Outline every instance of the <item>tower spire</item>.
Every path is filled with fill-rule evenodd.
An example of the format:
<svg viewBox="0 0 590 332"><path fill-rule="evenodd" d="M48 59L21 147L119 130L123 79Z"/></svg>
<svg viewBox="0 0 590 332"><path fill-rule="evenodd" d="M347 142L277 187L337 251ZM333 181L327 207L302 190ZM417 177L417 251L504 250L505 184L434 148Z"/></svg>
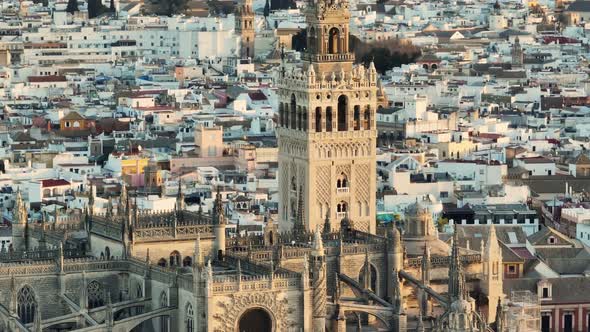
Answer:
<svg viewBox="0 0 590 332"><path fill-rule="evenodd" d="M299 192L297 202L297 213L296 217L293 231L294 231L296 238L300 239L300 241L305 234L306 233L305 228L304 212L304 208L303 203L304 205L303 192L303 188L301 185L299 188Z"/></svg>
<svg viewBox="0 0 590 332"><path fill-rule="evenodd" d="M449 271L449 279L448 292L451 302L457 299L459 295L460 271L460 260L458 246L458 228L456 224L454 227L453 242L451 252Z"/></svg>

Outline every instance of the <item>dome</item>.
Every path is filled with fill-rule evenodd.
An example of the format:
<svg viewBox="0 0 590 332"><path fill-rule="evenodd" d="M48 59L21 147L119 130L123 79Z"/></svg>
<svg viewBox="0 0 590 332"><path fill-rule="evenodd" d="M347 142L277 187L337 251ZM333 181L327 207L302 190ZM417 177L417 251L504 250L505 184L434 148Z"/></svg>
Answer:
<svg viewBox="0 0 590 332"><path fill-rule="evenodd" d="M389 236L394 242L395 243L399 243L401 240L401 236L399 231L395 224L395 223L392 222L390 227L388 231L389 235Z"/></svg>

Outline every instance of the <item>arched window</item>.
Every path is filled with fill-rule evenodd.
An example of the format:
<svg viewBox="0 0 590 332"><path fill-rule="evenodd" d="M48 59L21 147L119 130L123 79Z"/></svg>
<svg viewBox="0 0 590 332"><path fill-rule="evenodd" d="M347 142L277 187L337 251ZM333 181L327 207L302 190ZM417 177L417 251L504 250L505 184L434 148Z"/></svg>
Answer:
<svg viewBox="0 0 590 332"><path fill-rule="evenodd" d="M168 332L169 330L169 320L167 316L162 316L160 319L161 328L161 332ZM160 299L160 308L164 308L169 306L167 293L164 290L161 294Z"/></svg>
<svg viewBox="0 0 590 332"><path fill-rule="evenodd" d="M142 298L143 296L143 290L141 284L137 283L136 285L136 289L135 292L136 298Z"/></svg>
<svg viewBox="0 0 590 332"><path fill-rule="evenodd" d="M279 103L279 122L280 126L284 126L284 110L283 103Z"/></svg>
<svg viewBox="0 0 590 332"><path fill-rule="evenodd" d="M329 41L328 50L330 54L335 54L339 53L339 47L340 31L336 28L331 28L329 34Z"/></svg>
<svg viewBox="0 0 590 332"><path fill-rule="evenodd" d="M316 132L320 132L322 131L321 124L322 118L321 111L321 107L316 107L315 112L315 130Z"/></svg>
<svg viewBox="0 0 590 332"><path fill-rule="evenodd" d="M283 127L288 128L289 126L289 117L290 113L289 111L288 104L286 103L282 103L283 107Z"/></svg>
<svg viewBox="0 0 590 332"><path fill-rule="evenodd" d="M157 265L162 267L166 267L167 266L167 262L165 258L161 258L158 262Z"/></svg>
<svg viewBox="0 0 590 332"><path fill-rule="evenodd" d="M326 130L327 132L331 132L332 131L333 119L332 111L332 107L327 107L326 110Z"/></svg>
<svg viewBox="0 0 590 332"><path fill-rule="evenodd" d="M103 289L101 285L98 281L94 280L87 284L88 307L90 309L100 307L104 305L104 293Z"/></svg>
<svg viewBox="0 0 590 332"><path fill-rule="evenodd" d="M310 53L314 53L316 49L316 32L314 27L311 27L309 31L309 43L308 48L310 52Z"/></svg>
<svg viewBox="0 0 590 332"><path fill-rule="evenodd" d="M349 184L348 181L346 174L342 173L338 176L337 181L337 189L341 189L345 188L347 189Z"/></svg>
<svg viewBox="0 0 590 332"><path fill-rule="evenodd" d="M370 130L371 128L371 110L369 106L367 106L364 113L364 129L366 130Z"/></svg>
<svg viewBox="0 0 590 332"><path fill-rule="evenodd" d="M348 110L348 100L346 96L345 95L341 95L338 99L338 112L337 116L338 126L338 131L346 131L348 128L348 123L347 125L348 118L347 114Z"/></svg>
<svg viewBox="0 0 590 332"><path fill-rule="evenodd" d="M307 107L303 107L302 110L302 126L301 130L302 130L306 132L308 131L308 114Z"/></svg>
<svg viewBox="0 0 590 332"><path fill-rule="evenodd" d="M294 94L291 95L290 114L290 118L291 122L289 127L292 129L296 129L297 113L297 105L296 98Z"/></svg>
<svg viewBox="0 0 590 332"><path fill-rule="evenodd" d="M378 275L375 266L369 263L369 279L367 283L367 285L372 292L378 293L377 284L377 279ZM359 283L364 286L365 280L365 266L364 264L359 273Z"/></svg>
<svg viewBox="0 0 590 332"><path fill-rule="evenodd" d="M30 286L23 286L19 291L17 295L17 309L18 315L21 321L25 324L33 322L37 304L33 290Z"/></svg>
<svg viewBox="0 0 590 332"><path fill-rule="evenodd" d="M192 264L192 258L190 256L186 256L183 260L183 267L190 267Z"/></svg>
<svg viewBox="0 0 590 332"><path fill-rule="evenodd" d="M354 108L353 120L354 124L354 130L359 130L361 125L360 116L360 107L359 105L355 105Z"/></svg>
<svg viewBox="0 0 590 332"><path fill-rule="evenodd" d="M189 303L187 303L186 310L186 331L189 332L194 332L194 313L192 305Z"/></svg>
<svg viewBox="0 0 590 332"><path fill-rule="evenodd" d="M105 259L110 260L111 258L110 249L107 245L105 248Z"/></svg>
<svg viewBox="0 0 590 332"><path fill-rule="evenodd" d="M341 202L337 204L337 212L340 213L346 213L348 208L347 207L347 203L343 201L341 201Z"/></svg>
<svg viewBox="0 0 590 332"><path fill-rule="evenodd" d="M179 252L177 251L173 251L170 255L170 266L179 266L180 264L181 256Z"/></svg>

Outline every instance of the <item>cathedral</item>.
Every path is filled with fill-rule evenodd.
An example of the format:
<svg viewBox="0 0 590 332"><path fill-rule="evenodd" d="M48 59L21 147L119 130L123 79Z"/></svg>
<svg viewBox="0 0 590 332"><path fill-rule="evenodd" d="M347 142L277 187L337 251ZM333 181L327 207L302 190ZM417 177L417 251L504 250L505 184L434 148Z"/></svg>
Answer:
<svg viewBox="0 0 590 332"><path fill-rule="evenodd" d="M27 221L27 209L19 192L17 196L13 232L13 248L0 249L0 331L201 331L218 332L291 331L348 331L367 328L378 331L492 331L490 323L501 321L502 286L501 255L493 226L479 250L459 247L457 230L449 241L441 240L425 202L419 200L409 208L402 223L376 224L376 141L375 114L379 91L375 67L354 66L354 55L349 52L349 10L347 1L329 2L320 1L311 3L306 10L308 47L300 67L287 69L283 62L279 76L279 130L280 198L278 215L265 215L263 235L229 237L223 199L218 192L212 211L187 212L180 187L173 211L139 213L136 201L124 185L116 203L111 199L105 213L95 213L93 189L84 213L60 221L33 223ZM242 28L252 27L252 20L242 19ZM246 15L252 8L248 1L241 10ZM247 41L245 55L252 56Z"/></svg>
<svg viewBox="0 0 590 332"><path fill-rule="evenodd" d="M277 223L267 214L263 235L232 238L225 238L227 224L221 195L217 194L211 213L189 212L183 209L184 196L180 192L174 211L141 214L131 198L124 189L115 208L110 207L104 214L94 214L91 201L82 218L64 221L48 226L45 222L15 224L15 249L2 248L0 255L0 331L292 331L345 331L362 327L382 331L488 331L490 322L498 321L496 303L502 302L501 256L493 227L480 252L459 247L456 231L450 245L439 240L423 202L417 202L408 212L408 219L400 225L379 226L375 234L356 229L354 221L345 216L337 225L327 220L314 231L279 232ZM25 215L24 203L18 193L17 201L18 215Z"/></svg>

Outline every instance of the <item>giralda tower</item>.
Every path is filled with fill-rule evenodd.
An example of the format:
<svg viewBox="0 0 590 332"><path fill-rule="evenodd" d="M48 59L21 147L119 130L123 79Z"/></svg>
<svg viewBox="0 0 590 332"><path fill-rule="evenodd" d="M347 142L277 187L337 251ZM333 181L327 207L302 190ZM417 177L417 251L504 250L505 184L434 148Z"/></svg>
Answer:
<svg viewBox="0 0 590 332"><path fill-rule="evenodd" d="M354 54L349 51L349 5L347 1L318 1L309 1L306 8L307 34L307 47L302 68L287 70L283 67L279 74L279 126L277 130L279 149L279 223L281 231L302 230L313 231L328 224L332 230L338 230L342 219L346 217L354 223L354 228L374 233L376 229L376 132L375 115L377 100L377 74L372 62L368 69L360 65L354 66Z"/></svg>

